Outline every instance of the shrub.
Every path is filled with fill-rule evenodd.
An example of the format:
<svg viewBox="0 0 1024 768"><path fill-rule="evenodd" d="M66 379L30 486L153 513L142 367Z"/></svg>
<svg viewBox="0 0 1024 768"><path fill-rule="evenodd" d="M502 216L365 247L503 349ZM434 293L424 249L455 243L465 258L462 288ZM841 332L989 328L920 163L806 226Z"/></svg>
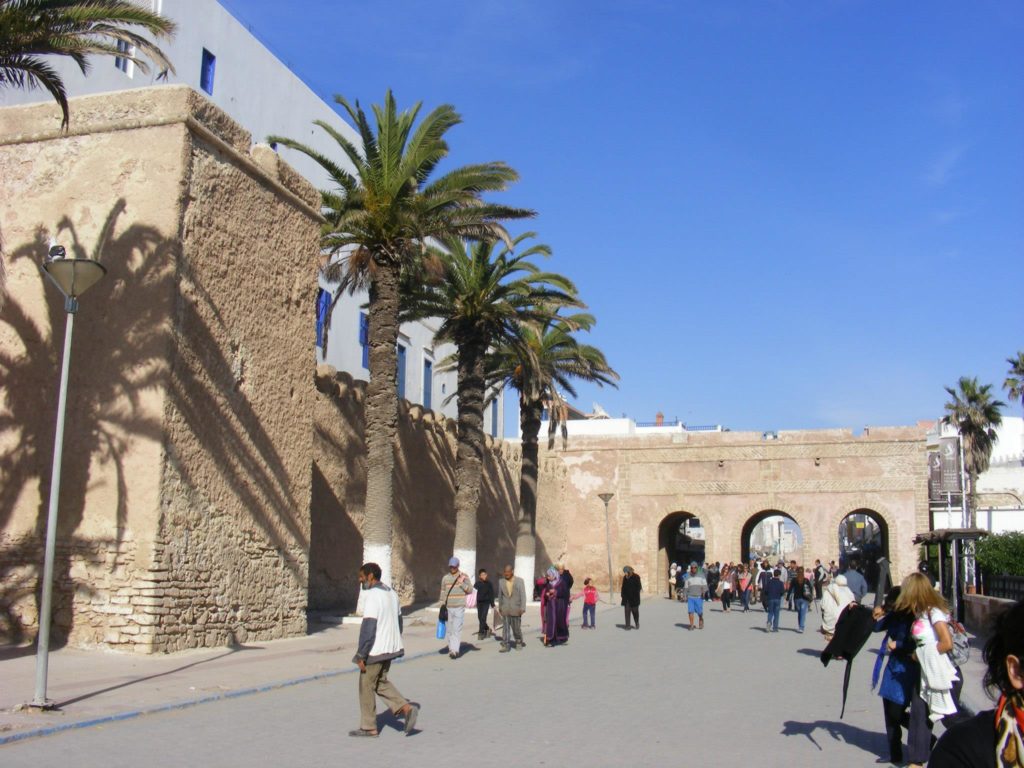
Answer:
<svg viewBox="0 0 1024 768"><path fill-rule="evenodd" d="M985 571L993 575L1005 575L1024 576L1024 532L1008 532L989 536L978 541L976 547L976 557L977 561Z"/></svg>

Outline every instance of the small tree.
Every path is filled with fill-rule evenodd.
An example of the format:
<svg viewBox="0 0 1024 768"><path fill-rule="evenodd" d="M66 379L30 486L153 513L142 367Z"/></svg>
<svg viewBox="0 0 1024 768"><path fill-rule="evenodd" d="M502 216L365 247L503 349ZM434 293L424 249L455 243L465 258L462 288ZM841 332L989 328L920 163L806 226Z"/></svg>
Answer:
<svg viewBox="0 0 1024 768"><path fill-rule="evenodd" d="M993 575L1001 575L1024 576L1024 532L1007 532L989 536L979 541L976 546L976 558L983 571Z"/></svg>

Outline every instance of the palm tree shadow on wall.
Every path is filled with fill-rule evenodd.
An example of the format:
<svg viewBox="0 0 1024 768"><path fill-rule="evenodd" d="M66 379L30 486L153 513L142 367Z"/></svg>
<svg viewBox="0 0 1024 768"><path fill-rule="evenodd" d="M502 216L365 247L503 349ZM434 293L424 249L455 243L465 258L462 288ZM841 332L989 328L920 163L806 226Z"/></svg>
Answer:
<svg viewBox="0 0 1024 768"><path fill-rule="evenodd" d="M129 564L134 554L124 541L130 500L124 460L129 443L139 438L160 440L160 422L144 409L141 396L164 377L167 328L159 297L169 294L173 277L174 245L151 227L134 223L115 235L116 223L128 206L122 197L110 210L90 253L66 216L51 234L78 258L99 258L110 271L81 301L71 359L55 566L53 644L64 644L73 627L72 598L91 599L92 588L71 573L72 557L88 561L93 568L114 570ZM20 342L20 347L0 349L0 385L4 393L4 408L0 415L0 531L8 529L18 500L38 487L39 502L32 533L0 539L0 637L21 643L27 632L15 605L35 595L37 608L50 479L60 370L66 318L63 297L48 283L39 292L45 303L45 321L27 297L9 296L0 314L0 321ZM86 537L78 533L84 517L87 492L112 483L112 492L99 489L103 498L110 499L110 508L89 510L99 520L110 519L113 536ZM48 250L51 233L40 226L32 240L13 247L9 260L14 270L40 263Z"/></svg>
<svg viewBox="0 0 1024 768"><path fill-rule="evenodd" d="M419 405L413 410L406 401L401 401L398 434L400 454L396 459L394 478L395 524L395 556L406 563L406 584L395 585L406 599L433 601L437 599L442 578L447 572L447 562L452 555L455 532L455 453L451 421L434 422L422 417Z"/></svg>
<svg viewBox="0 0 1024 768"><path fill-rule="evenodd" d="M366 492L366 471L365 422L358 385L348 373L338 372L337 378L317 377L316 385L320 394L316 409L317 417L314 432L314 457L310 517L309 610L323 610L355 607L359 587L356 572L361 563L364 539L353 515L364 507Z"/></svg>

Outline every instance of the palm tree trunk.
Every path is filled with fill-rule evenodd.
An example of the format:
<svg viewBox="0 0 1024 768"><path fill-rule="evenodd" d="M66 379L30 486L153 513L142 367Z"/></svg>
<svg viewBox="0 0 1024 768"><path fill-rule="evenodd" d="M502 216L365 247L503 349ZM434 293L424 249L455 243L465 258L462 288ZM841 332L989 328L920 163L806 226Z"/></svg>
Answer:
<svg viewBox="0 0 1024 768"><path fill-rule="evenodd" d="M375 562L381 567L383 583L391 584L391 565L394 495L393 476L395 462L394 447L397 432L398 410L397 381L397 353L399 297L399 277L397 267L380 264L369 292L369 379L365 404L365 436L367 447L367 487L363 531L363 562Z"/></svg>
<svg viewBox="0 0 1024 768"><path fill-rule="evenodd" d="M538 476L538 437L540 429L543 407L540 401L525 402L520 398L520 415L522 438L522 457L515 567L517 573L531 585L536 575L536 519Z"/></svg>
<svg viewBox="0 0 1024 768"><path fill-rule="evenodd" d="M482 477L482 458L484 446L483 420L484 402L484 351L472 343L459 346L457 375L458 379L458 440L455 474L456 487L455 504L456 523L454 545L454 554L461 562L461 569L471 576L476 576L477 530L477 518Z"/></svg>

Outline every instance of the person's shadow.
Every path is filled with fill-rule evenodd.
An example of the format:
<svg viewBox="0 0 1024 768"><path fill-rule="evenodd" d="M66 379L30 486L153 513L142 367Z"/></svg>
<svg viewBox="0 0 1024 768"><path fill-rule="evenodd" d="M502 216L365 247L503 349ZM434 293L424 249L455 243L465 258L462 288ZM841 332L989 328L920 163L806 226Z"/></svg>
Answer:
<svg viewBox="0 0 1024 768"><path fill-rule="evenodd" d="M377 714L377 728L378 734L382 733L385 728L390 728L401 733L405 733L405 722L404 718L395 714L388 709L383 712ZM415 735L421 732L418 727L414 727L412 731L410 731L409 736ZM409 702L415 704L417 702Z"/></svg>
<svg viewBox="0 0 1024 768"><path fill-rule="evenodd" d="M816 740L814 735L817 730L825 731L833 740L848 743L874 755L880 755L884 753L886 745L884 734L857 727L841 721L833 721L819 720L807 723L789 720L785 722L781 734L787 736L804 736L822 752L822 745Z"/></svg>

